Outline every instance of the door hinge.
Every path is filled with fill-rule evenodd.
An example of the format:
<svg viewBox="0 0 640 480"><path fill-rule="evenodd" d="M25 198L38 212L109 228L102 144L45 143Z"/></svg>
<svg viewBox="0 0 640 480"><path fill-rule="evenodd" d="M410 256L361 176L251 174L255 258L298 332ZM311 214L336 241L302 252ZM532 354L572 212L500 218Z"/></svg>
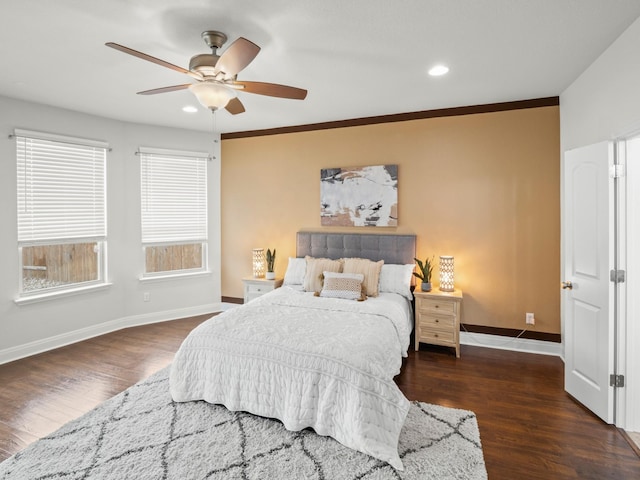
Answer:
<svg viewBox="0 0 640 480"><path fill-rule="evenodd" d="M618 388L624 387L624 379L625 381L624 375L619 375L611 374L610 377L610 386Z"/></svg>
<svg viewBox="0 0 640 480"><path fill-rule="evenodd" d="M626 172L625 171L625 166L622 164L613 164L615 165L610 165L609 170L610 179L611 178L615 178L624 177Z"/></svg>
<svg viewBox="0 0 640 480"><path fill-rule="evenodd" d="M614 283L624 283L625 281L626 273L625 275L625 270L617 270L614 269L610 270L610 281Z"/></svg>

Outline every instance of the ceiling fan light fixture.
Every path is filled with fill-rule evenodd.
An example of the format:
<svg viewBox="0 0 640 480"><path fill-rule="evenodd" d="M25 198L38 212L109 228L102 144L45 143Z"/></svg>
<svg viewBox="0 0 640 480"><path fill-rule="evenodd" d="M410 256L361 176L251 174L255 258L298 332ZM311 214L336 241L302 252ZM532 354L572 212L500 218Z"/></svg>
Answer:
<svg viewBox="0 0 640 480"><path fill-rule="evenodd" d="M214 110L216 110L224 108L230 100L236 96L233 90L219 83L205 82L199 82L189 86L189 88L201 104L207 108Z"/></svg>

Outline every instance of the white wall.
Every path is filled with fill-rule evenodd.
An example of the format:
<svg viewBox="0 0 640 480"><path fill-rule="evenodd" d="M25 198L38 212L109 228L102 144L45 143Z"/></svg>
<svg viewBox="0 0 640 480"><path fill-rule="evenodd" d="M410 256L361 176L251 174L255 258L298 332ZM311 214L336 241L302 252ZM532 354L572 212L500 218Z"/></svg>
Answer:
<svg viewBox="0 0 640 480"><path fill-rule="evenodd" d="M603 141L620 138L640 129L640 64L637 60L640 50L640 19L637 19L590 67L560 95L561 147L563 151ZM617 425L632 431L640 431L640 411L633 407L640 404L640 326L638 320L640 312L628 310L626 325L622 325L621 343L620 348L625 354L621 361L622 371L626 373L626 387L621 389ZM628 265L627 289L634 283L640 265ZM630 233L626 243L631 248L637 248L639 238ZM637 215L639 205L627 205L627 212ZM627 298L633 298L638 294L628 289Z"/></svg>
<svg viewBox="0 0 640 480"><path fill-rule="evenodd" d="M219 205L220 175L219 143L214 144L214 134L126 123L0 96L0 187L0 301L0 363L126 326L189 316L218 310L220 306L220 209ZM108 279L113 285L103 290L34 303L17 305L18 267L16 224L16 179L15 140L7 138L15 128L20 128L105 141L113 148L107 158L107 197ZM139 146L213 152L218 157L209 163L209 263L212 273L205 276L142 283L139 279L143 263L140 239L139 161L135 153ZM143 302L143 292L150 292L150 302Z"/></svg>
<svg viewBox="0 0 640 480"><path fill-rule="evenodd" d="M640 54L640 17L579 77L560 95L561 148L563 152L567 150L614 138L640 127L640 63L637 59Z"/></svg>

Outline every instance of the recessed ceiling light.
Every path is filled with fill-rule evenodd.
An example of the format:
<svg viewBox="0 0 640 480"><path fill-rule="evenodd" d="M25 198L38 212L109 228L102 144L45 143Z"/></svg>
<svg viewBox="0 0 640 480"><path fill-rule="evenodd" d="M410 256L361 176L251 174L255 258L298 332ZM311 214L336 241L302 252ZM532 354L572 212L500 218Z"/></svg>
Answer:
<svg viewBox="0 0 640 480"><path fill-rule="evenodd" d="M195 107L190 105L188 105L184 107L183 106L182 110L187 113L194 113L198 111L199 110Z"/></svg>
<svg viewBox="0 0 640 480"><path fill-rule="evenodd" d="M443 65L437 65L433 67L428 71L429 75L434 76L440 76L445 74L448 73L449 69L447 66Z"/></svg>

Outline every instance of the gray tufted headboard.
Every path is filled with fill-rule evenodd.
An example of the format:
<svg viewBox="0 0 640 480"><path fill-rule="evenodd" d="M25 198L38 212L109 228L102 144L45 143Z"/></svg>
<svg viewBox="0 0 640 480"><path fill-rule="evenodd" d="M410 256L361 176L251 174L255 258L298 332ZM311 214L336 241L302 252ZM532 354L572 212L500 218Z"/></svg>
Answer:
<svg viewBox="0 0 640 480"><path fill-rule="evenodd" d="M307 255L318 258L329 258L333 259L344 258L365 258L375 261L383 260L387 264L413 264L416 253L416 235L410 235L335 233L308 232L298 232L296 253L297 257L303 257Z"/></svg>

